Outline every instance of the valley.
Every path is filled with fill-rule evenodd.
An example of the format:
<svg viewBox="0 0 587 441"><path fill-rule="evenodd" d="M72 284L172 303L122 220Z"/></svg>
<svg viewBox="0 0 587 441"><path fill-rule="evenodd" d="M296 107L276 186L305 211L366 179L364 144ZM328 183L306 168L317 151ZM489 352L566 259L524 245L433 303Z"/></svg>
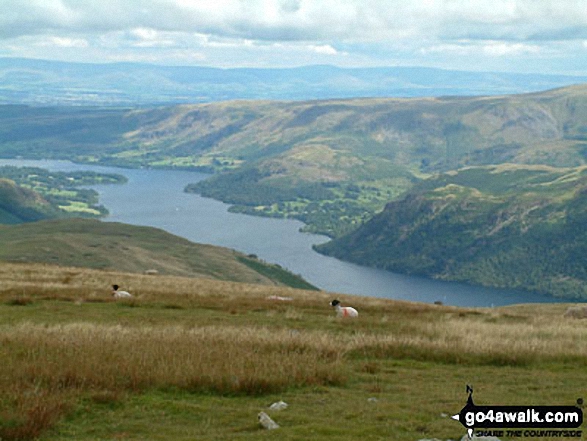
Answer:
<svg viewBox="0 0 587 441"><path fill-rule="evenodd" d="M582 1L382 1L237 0L45 1L1 0L0 5L0 441L502 441L584 439L587 364L587 15Z"/></svg>
<svg viewBox="0 0 587 441"><path fill-rule="evenodd" d="M246 101L140 109L42 108L3 106L1 110L0 155L10 157L72 159L79 162L130 167L154 167L214 171L218 176L187 189L234 204L234 210L254 214L296 218L305 221L308 230L336 237L351 231L419 180L432 174L465 166L505 163L540 164L560 167L579 166L586 162L585 138L587 91L586 86L575 86L540 93L499 97L387 99L369 99L293 102Z"/></svg>
<svg viewBox="0 0 587 441"><path fill-rule="evenodd" d="M216 172L210 179L186 185L186 190L229 203L233 212L300 219L305 223L304 230L339 238L354 234L392 201L397 200L441 173L463 168L505 164L522 168L536 165L566 169L586 164L587 88L582 85L523 95L397 99L388 98L292 102L244 101L131 109L115 108L37 108L22 106L3 106L0 110L0 154L4 156L67 158L83 163L132 167L147 167ZM565 296L560 286L581 286L582 282L562 268L552 269L560 280L568 280L571 285L548 282L529 282L528 278L506 281L484 265L454 275L449 271L430 271L417 260L413 267L396 265L395 270L494 286L505 286ZM387 268L369 258L357 260L348 253L337 253L339 257ZM446 258L439 255L434 258L435 266L447 268ZM439 248L445 237L441 234L432 238ZM561 198L563 207L556 211L564 214L569 198ZM520 273L531 269L521 264ZM559 238L564 241L571 237L566 233Z"/></svg>

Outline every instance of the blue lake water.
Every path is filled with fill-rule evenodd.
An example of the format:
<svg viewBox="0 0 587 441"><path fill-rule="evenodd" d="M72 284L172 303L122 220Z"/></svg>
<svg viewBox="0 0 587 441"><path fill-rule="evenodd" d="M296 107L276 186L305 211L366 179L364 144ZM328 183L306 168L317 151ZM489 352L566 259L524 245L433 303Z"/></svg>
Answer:
<svg viewBox="0 0 587 441"><path fill-rule="evenodd" d="M279 264L309 281L323 290L351 294L426 302L441 301L445 304L461 306L498 306L510 304L556 302L554 298L521 291L494 289L403 275L344 262L334 258L321 255L312 250L311 245L326 242L328 237L298 232L303 223L293 220L264 218L228 212L228 204L182 191L187 184L206 179L209 175L193 172L143 169L126 169L76 164L66 161L0 160L0 165L34 166L56 171L89 170L126 175L129 183L122 185L102 185L93 187L100 193L100 201L111 213L105 220L160 228L193 241L232 248L248 254L254 254L267 261Z"/></svg>

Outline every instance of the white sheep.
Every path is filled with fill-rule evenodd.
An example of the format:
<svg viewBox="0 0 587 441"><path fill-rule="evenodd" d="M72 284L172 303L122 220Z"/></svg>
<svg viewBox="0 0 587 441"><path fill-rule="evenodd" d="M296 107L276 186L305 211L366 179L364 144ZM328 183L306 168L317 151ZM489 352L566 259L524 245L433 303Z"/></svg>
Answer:
<svg viewBox="0 0 587 441"><path fill-rule="evenodd" d="M334 307L336 311L337 317L343 318L347 317L351 318L355 318L358 317L358 311L355 309L351 307L344 307L340 305L340 301L335 299L330 303L332 307Z"/></svg>
<svg viewBox="0 0 587 441"><path fill-rule="evenodd" d="M129 298L134 297L128 292L119 290L119 286L117 285L112 285L113 290L112 291L112 296L115 298Z"/></svg>

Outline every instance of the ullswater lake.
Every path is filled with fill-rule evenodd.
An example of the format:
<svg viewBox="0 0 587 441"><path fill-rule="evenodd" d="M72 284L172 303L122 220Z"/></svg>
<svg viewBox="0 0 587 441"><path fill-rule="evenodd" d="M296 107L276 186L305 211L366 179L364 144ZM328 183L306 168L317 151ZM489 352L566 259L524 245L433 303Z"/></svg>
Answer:
<svg viewBox="0 0 587 441"><path fill-rule="evenodd" d="M276 263L301 276L322 290L342 293L431 303L439 300L447 305L485 307L522 303L535 303L558 302L559 299L535 293L521 291L489 288L404 275L357 265L322 255L312 250L312 245L329 241L327 237L298 231L304 225L297 220L266 218L228 212L229 205L215 200L184 192L185 185L209 178L207 174L195 172L151 169L130 169L76 164L69 161L2 159L0 165L28 166L44 168L53 171L73 171L88 170L105 173L121 174L128 178L128 183L121 185L99 185L91 187L100 193L100 201L111 213L104 220L159 228L192 241L232 248L247 254L254 254L271 263Z"/></svg>

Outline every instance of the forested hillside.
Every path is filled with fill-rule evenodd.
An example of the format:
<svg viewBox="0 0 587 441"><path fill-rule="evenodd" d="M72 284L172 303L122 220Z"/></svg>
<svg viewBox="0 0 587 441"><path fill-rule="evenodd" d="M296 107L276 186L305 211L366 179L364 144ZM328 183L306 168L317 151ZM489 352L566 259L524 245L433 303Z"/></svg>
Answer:
<svg viewBox="0 0 587 441"><path fill-rule="evenodd" d="M422 182L400 200L388 204L384 211L353 233L318 247L321 252L358 263L410 274L420 274L437 278L501 287L526 289L569 298L587 299L587 168L557 169L545 167L503 165L470 168L444 174Z"/></svg>

